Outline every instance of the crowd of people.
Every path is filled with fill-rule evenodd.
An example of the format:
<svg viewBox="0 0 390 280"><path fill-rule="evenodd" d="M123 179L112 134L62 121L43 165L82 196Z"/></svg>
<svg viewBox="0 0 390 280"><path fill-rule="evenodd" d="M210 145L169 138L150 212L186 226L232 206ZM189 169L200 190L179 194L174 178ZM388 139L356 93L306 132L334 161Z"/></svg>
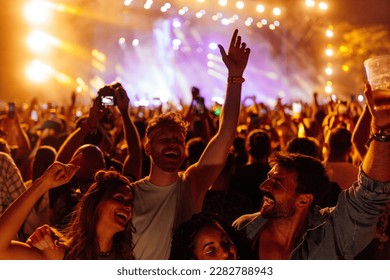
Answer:
<svg viewBox="0 0 390 280"><path fill-rule="evenodd" d="M132 259L143 260L172 259L390 259L389 222L390 204L390 113L374 110L371 87L366 85L364 106L355 101L331 101L321 105L315 92L311 103L287 104L280 97L273 109L254 98L249 107L241 96L244 73L251 51L235 29L227 50L219 44L220 52L228 73L225 101L222 107L199 108L200 92L195 86L192 90L193 102L181 111L174 109L132 107L123 85L115 83L102 87L88 109L78 107L76 94L71 95L69 107L50 104L45 108L34 98L27 109L17 105L15 111L4 112L0 119L0 259Z"/></svg>

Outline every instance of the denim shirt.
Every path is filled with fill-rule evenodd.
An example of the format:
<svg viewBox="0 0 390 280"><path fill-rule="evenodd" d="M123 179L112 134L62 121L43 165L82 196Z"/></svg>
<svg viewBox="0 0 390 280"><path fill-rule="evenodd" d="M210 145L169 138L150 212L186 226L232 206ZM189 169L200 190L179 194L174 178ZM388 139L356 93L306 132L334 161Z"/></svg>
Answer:
<svg viewBox="0 0 390 280"><path fill-rule="evenodd" d="M317 206L313 207L309 214L303 235L297 242L294 249L291 254L290 259L309 260L309 259L318 260L352 259L370 243L374 236L378 220L385 210L387 202L390 198L390 182L377 182L367 177L360 168L357 181L348 189L341 192L338 199L338 203L335 207L322 209ZM241 232L242 232L259 253L258 247L259 235L267 220L258 212L239 217L232 225Z"/></svg>

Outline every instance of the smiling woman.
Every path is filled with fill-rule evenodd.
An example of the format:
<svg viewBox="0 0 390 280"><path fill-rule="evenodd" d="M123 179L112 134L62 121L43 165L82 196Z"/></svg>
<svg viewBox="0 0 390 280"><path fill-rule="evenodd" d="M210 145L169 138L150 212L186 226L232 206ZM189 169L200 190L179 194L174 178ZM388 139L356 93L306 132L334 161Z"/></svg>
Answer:
<svg viewBox="0 0 390 280"><path fill-rule="evenodd" d="M173 237L172 242L171 254L170 259L177 260L179 259L184 260L235 260L248 257L243 244L238 237L237 233L214 216L207 214L200 213L193 215L192 219L182 224L176 231Z"/></svg>
<svg viewBox="0 0 390 280"><path fill-rule="evenodd" d="M47 226L41 227L38 233L32 235L28 244L11 240L21 225L38 198L49 189L65 183L71 179L79 168L73 164L62 164L56 161L47 171L4 212L0 219L0 230L2 234L0 238L0 259L83 259L87 260L106 259L133 259L132 234L134 230L132 225L133 193L129 180L116 171L98 171L95 176L95 181L81 199L73 215L69 227L61 234ZM45 250L38 250L29 246L31 244L40 249L47 245L51 247ZM45 239L39 239L45 234Z"/></svg>

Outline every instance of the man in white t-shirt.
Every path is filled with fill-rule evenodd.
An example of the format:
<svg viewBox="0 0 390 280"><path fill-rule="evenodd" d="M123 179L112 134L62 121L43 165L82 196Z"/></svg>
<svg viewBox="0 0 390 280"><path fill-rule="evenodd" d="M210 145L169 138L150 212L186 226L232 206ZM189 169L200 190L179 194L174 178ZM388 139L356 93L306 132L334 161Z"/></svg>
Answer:
<svg viewBox="0 0 390 280"><path fill-rule="evenodd" d="M223 61L228 69L228 79L226 97L220 118L220 126L218 132L210 141L198 162L182 172L178 172L185 158L185 140L187 128L187 124L182 120L181 115L170 112L160 115L149 122L146 132L145 153L151 158L151 167L149 175L145 178L135 182L134 195L133 223L136 230L133 238L134 246L134 254L137 259L169 259L171 240L174 229L184 221L191 218L192 214L201 210L202 203L206 193L223 168L235 135L240 107L241 93L242 84L244 80L242 76L247 64L250 51L245 43L241 43L241 38L236 30L233 35L227 55L221 44L219 46Z"/></svg>

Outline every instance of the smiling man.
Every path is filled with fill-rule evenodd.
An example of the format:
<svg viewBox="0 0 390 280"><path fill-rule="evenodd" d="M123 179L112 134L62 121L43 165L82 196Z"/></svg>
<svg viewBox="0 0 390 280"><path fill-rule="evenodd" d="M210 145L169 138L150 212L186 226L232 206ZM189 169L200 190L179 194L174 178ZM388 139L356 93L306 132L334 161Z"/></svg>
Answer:
<svg viewBox="0 0 390 280"><path fill-rule="evenodd" d="M295 154L276 154L271 163L272 168L268 174L268 179L259 186L264 195L262 206L259 212L239 217L233 224L235 228L243 232L250 242L254 253L260 259L352 259L362 250L366 247L375 235L376 225L383 212L390 197L390 116L389 111L377 111L373 110L371 89L368 85L365 92L373 120L371 126L371 137L368 151L361 166L357 180L351 187L341 192L338 198L338 203L335 207L320 209L316 204L321 198L329 183L324 167L321 162L312 157Z"/></svg>
<svg viewBox="0 0 390 280"><path fill-rule="evenodd" d="M222 58L228 70L227 88L225 101L220 118L220 124L219 131L209 142L198 162L189 167L184 172L178 172L185 158L185 140L187 129L187 125L183 120L180 114L169 112L161 115L149 121L146 131L145 152L150 157L151 163L150 173L147 177L134 183L134 209L133 222L135 229L134 238L134 252L136 259L168 259L170 254L172 236L175 229L183 222L191 218L192 214L200 211L205 194L223 168L230 148L234 138L239 115L242 84L245 80L242 76L247 64L250 52L238 34L238 30L234 30L228 53L219 45Z"/></svg>

